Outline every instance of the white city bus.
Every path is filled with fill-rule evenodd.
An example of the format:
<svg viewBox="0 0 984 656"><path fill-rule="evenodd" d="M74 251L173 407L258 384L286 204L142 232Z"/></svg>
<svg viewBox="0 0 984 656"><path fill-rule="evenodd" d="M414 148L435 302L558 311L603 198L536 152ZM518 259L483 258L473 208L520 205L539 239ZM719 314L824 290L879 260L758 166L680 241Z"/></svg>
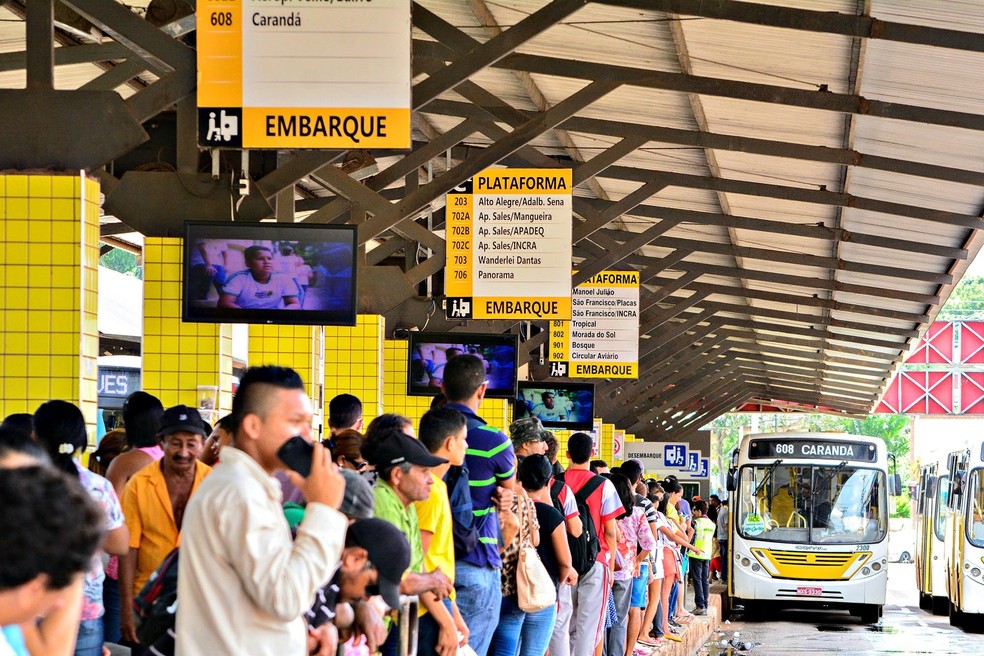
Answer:
<svg viewBox="0 0 984 656"><path fill-rule="evenodd" d="M942 615L947 613L948 603L946 584L944 537L949 476L944 461L925 465L921 467L916 500L916 543L915 554L916 574L920 609L931 610L935 614Z"/></svg>
<svg viewBox="0 0 984 656"><path fill-rule="evenodd" d="M984 444L979 443L969 448L952 453L947 457L948 487L947 510L945 523L944 546L946 557L946 574L950 621L955 627L973 619L980 620L984 614Z"/></svg>
<svg viewBox="0 0 984 656"><path fill-rule="evenodd" d="M889 483L896 495L900 484L897 475L888 476L887 455L883 440L844 434L803 432L746 436L734 453L728 477L732 514L730 548L731 552L729 591L735 603L744 605L747 614L768 605L776 609L793 607L846 609L868 624L879 619L886 596L888 551Z"/></svg>

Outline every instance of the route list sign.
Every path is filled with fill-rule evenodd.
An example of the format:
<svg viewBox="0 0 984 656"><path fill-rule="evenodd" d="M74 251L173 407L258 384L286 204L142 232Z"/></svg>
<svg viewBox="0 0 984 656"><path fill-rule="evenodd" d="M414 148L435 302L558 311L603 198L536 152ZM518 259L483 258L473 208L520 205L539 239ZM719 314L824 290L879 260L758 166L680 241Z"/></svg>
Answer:
<svg viewBox="0 0 984 656"><path fill-rule="evenodd" d="M405 0L199 0L197 4L198 112L199 141L203 146L237 148L336 148L341 149L410 148L411 76L411 4Z"/></svg>
<svg viewBox="0 0 984 656"><path fill-rule="evenodd" d="M564 376L574 378L637 378L639 345L639 296L640 280L638 271L606 271L597 274L574 289L571 321L552 321L550 330L549 349L551 363L550 376Z"/></svg>
<svg viewBox="0 0 984 656"><path fill-rule="evenodd" d="M570 266L572 255L572 174L570 169L487 169L448 193L446 203L447 253L445 285L447 299L446 314L449 319L527 319L566 320L572 317Z"/></svg>

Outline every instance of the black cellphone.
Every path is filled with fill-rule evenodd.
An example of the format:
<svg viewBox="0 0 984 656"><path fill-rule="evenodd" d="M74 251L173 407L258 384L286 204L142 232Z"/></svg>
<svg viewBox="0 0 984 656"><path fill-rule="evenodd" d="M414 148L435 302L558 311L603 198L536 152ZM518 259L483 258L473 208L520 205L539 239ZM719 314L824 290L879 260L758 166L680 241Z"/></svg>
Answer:
<svg viewBox="0 0 984 656"><path fill-rule="evenodd" d="M277 453L278 458L289 468L306 478L310 475L314 446L300 435L296 435L284 443L280 448Z"/></svg>

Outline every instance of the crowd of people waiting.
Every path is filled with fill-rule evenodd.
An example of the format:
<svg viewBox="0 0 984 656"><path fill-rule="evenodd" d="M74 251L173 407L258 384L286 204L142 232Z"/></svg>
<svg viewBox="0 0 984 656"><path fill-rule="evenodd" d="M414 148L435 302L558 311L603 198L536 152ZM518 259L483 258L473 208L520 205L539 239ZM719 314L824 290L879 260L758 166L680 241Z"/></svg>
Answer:
<svg viewBox="0 0 984 656"><path fill-rule="evenodd" d="M408 653L406 641L415 637L418 655L627 656L663 641L680 641L680 627L706 611L713 568L716 544L726 554L727 508L716 496L689 504L677 479L645 480L642 464L632 459L611 470L592 458L592 437L578 432L568 438L566 471L558 464L559 444L534 416L512 423L509 436L480 418L486 383L481 359L465 354L447 361L440 394L416 427L404 416L383 414L364 426L360 400L344 393L329 403L329 436L302 465L285 463L284 445L298 436L311 443L312 406L299 376L289 368L253 366L242 378L229 415L210 428L195 409L181 405L166 409L153 395L139 391L128 398L123 408L124 432L105 436L85 469L78 459L88 441L80 408L63 401L48 401L32 415L10 415L0 427L0 656L101 656L120 645L134 654L330 655L340 650L356 655ZM689 565L694 584L695 609L685 611L680 587ZM415 612L418 631L400 631Z"/></svg>

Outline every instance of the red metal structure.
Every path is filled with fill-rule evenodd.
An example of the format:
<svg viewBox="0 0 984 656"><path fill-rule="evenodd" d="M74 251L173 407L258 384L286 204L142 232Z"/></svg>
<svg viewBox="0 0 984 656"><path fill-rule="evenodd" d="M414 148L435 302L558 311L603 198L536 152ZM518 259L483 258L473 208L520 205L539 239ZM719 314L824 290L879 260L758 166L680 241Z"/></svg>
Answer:
<svg viewBox="0 0 984 656"><path fill-rule="evenodd" d="M874 413L894 414L899 413L912 414L953 415L984 414L984 322L970 321L966 322L934 322L916 347L890 382ZM737 412L834 412L826 408L772 401L767 403L759 401L742 405Z"/></svg>

